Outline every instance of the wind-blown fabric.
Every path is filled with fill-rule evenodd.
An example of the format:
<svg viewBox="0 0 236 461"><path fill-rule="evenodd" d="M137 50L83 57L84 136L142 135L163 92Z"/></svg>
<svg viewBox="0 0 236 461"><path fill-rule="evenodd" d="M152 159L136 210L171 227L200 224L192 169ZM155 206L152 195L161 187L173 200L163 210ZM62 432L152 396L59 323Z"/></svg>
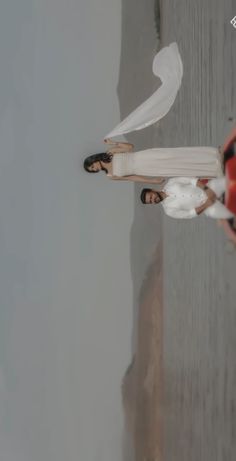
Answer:
<svg viewBox="0 0 236 461"><path fill-rule="evenodd" d="M176 98L177 93L181 85L183 73L183 65L177 44L175 42L160 50L156 55L154 59L152 68L154 75L160 78L162 84L148 99L132 112L127 117L105 136L105 138L110 138L128 133L136 130L140 130L155 123L162 118L168 113Z"/></svg>

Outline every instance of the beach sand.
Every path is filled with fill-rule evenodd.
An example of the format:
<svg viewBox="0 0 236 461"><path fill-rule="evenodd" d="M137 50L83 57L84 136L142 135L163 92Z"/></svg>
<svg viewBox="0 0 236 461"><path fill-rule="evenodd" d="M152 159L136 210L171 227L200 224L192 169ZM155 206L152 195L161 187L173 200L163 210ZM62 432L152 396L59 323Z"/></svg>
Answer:
<svg viewBox="0 0 236 461"><path fill-rule="evenodd" d="M163 283L162 276L162 249L160 244L155 253L147 273L141 289L139 310L137 326L137 343L134 358L124 377L122 388L123 403L126 419L126 424L127 430L133 442L133 446L135 454L135 460L140 461L156 461L162 459L163 445L162 403L163 399L162 370L162 348L163 340L162 336L163 330L162 287Z"/></svg>
<svg viewBox="0 0 236 461"><path fill-rule="evenodd" d="M133 284L133 302L134 324L131 344L132 354L135 358L124 377L122 385L122 391L125 419L124 444L124 460L155 461L161 459L163 433L161 422L162 385L161 381L162 333L162 239L161 235L162 229L161 210L157 209L154 214L150 207L141 206L139 197L143 185L135 185L134 218L130 235L130 255ZM153 92L159 83L158 79L152 75L152 60L158 48L158 41L155 27L154 8L154 0L140 1L131 0L122 4L122 40L120 74L118 93L122 118ZM127 136L139 149L151 145L155 130L151 127L141 132L137 132Z"/></svg>

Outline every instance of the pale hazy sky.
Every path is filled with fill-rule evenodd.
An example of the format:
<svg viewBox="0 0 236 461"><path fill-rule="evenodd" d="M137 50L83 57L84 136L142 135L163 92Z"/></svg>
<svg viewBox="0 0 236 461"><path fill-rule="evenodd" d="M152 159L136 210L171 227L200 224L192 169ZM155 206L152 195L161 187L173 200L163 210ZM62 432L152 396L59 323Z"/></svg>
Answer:
<svg viewBox="0 0 236 461"><path fill-rule="evenodd" d="M119 120L119 107L116 91L118 81L121 38L121 0L1 0L0 5L0 176L0 291L1 295L0 316L0 460L5 461L119 461L122 456L122 429L123 421L120 393L120 381L130 358L132 314L132 287L129 254L130 229L133 217L133 188L130 184L111 182L103 176L89 176L81 169L83 154L102 150L102 138Z"/></svg>

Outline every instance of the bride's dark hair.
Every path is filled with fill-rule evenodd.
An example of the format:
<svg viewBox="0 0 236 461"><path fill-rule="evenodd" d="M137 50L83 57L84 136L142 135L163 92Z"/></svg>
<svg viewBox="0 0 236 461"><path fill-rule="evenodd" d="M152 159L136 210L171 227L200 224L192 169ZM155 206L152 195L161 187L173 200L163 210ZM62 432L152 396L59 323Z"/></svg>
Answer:
<svg viewBox="0 0 236 461"><path fill-rule="evenodd" d="M88 168L91 167L95 162L100 161L98 162L110 163L112 160L113 155L109 153L105 152L106 153L100 153L91 155L85 158L84 163L84 168L87 172L92 173L96 173L99 171L92 171ZM105 168L101 168L106 172L107 174L107 170Z"/></svg>

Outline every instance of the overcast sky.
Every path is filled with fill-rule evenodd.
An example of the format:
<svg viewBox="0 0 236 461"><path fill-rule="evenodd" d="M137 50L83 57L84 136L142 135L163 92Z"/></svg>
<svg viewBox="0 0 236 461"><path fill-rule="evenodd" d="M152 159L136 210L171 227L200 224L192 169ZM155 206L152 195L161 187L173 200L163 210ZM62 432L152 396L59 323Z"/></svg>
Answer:
<svg viewBox="0 0 236 461"><path fill-rule="evenodd" d="M119 107L116 91L118 81L121 38L121 0L1 0L0 5L0 247L0 459L4 461L73 461L115 461L121 459L123 418L121 409L120 384L124 371L130 360L130 351L132 316L132 288L129 253L130 229L133 217L133 185L108 181L103 175L89 176L81 168L85 154L102 150L102 138L119 120Z"/></svg>

